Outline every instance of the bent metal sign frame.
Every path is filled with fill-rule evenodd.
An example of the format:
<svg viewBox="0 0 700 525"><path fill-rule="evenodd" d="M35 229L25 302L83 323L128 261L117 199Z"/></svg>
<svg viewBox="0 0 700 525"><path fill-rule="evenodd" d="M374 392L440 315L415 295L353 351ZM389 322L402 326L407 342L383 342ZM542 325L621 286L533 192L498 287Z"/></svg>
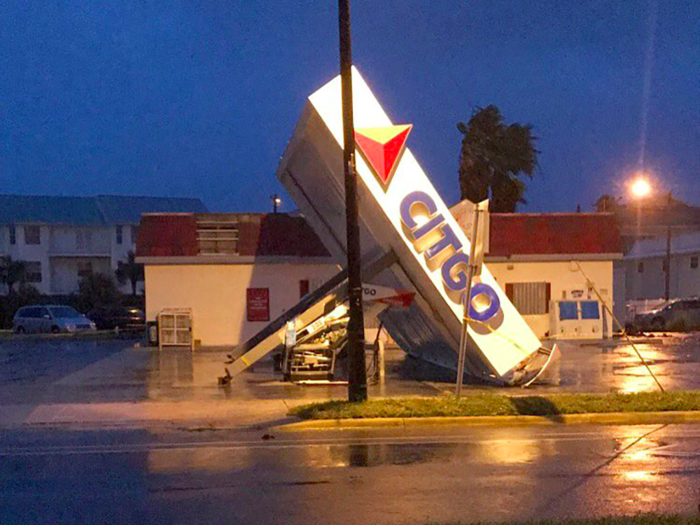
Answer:
<svg viewBox="0 0 700 525"><path fill-rule="evenodd" d="M393 125L359 73L353 68L353 92L356 142L359 152L356 164L360 181L360 214L365 233L369 230L371 239L362 238L363 248L374 244L385 250L392 249L397 254L398 263L425 301L430 318L439 320L450 336L450 345L456 355L464 310L470 242L405 144L412 130L411 124ZM340 259L344 248L343 239L344 225L325 202L338 204L340 195L334 195L331 186L340 191L342 165L337 162L337 151L343 147L343 129L340 76L336 78L309 97L309 103L280 164L278 176L331 251ZM473 285L470 302L468 333L482 359L499 379L506 380L541 348L540 342L485 266ZM324 172L331 177L323 191L316 188L320 175ZM300 177L314 178L315 183L301 187Z"/></svg>

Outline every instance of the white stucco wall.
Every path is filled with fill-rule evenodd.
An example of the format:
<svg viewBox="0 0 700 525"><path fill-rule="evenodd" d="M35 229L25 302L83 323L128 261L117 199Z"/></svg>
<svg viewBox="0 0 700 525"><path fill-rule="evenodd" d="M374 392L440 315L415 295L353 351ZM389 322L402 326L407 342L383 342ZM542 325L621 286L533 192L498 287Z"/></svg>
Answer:
<svg viewBox="0 0 700 525"><path fill-rule="evenodd" d="M586 280L573 261L533 261L499 262L486 260L488 267L504 291L507 283L540 282L551 282L551 300L572 299L572 290L583 290L583 299L596 299L594 292L587 287ZM613 260L605 261L580 261L582 269L595 285L605 300L608 307L612 309L613 303ZM543 338L550 330L550 318L548 313L543 315L525 315L525 319L538 337ZM611 320L606 314L607 328L607 334L611 334L612 326Z"/></svg>
<svg viewBox="0 0 700 525"><path fill-rule="evenodd" d="M665 274L663 267L665 256L651 257L625 260L627 300L652 299L664 298L665 293ZM693 253L673 255L671 259L670 288L670 298L678 298L700 296L700 268L691 268L691 258L696 257L700 258L700 251ZM639 262L643 263L643 271L639 272Z"/></svg>
<svg viewBox="0 0 700 525"><path fill-rule="evenodd" d="M50 233L49 252L53 255L110 255L110 239L109 241L110 228L99 226L66 226L56 225L50 227Z"/></svg>
<svg viewBox="0 0 700 525"><path fill-rule="evenodd" d="M93 273L100 273L106 275L110 275L110 261L108 257L96 258L98 257L51 257L51 294L70 294L79 289L80 279L78 272L80 263L91 262Z"/></svg>
<svg viewBox="0 0 700 525"><path fill-rule="evenodd" d="M299 301L299 281L309 279L312 290L338 272L339 268L333 264L270 263L266 264L248 264L146 265L146 312L148 321L154 321L158 313L166 308L191 308L193 312L193 338L205 346L234 345L246 340L266 326L267 322L248 322L246 308L246 288L269 288L270 306L270 320L274 319Z"/></svg>

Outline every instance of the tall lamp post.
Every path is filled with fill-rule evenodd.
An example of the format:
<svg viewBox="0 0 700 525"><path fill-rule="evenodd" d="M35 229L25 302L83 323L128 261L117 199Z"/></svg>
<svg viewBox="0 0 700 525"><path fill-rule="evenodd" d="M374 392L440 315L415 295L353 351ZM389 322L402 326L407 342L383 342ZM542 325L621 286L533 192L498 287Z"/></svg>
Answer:
<svg viewBox="0 0 700 525"><path fill-rule="evenodd" d="M278 213L278 208L281 204L282 203L281 199L277 194L273 194L270 198L272 203L273 209L273 213L276 214Z"/></svg>
<svg viewBox="0 0 700 525"><path fill-rule="evenodd" d="M636 240L639 241L641 237L642 223L642 202L652 193L652 188L647 178L641 173L630 185L630 189L631 197L635 200L637 205L636 234ZM642 283L637 271L636 284Z"/></svg>
<svg viewBox="0 0 700 525"><path fill-rule="evenodd" d="M352 64L350 18L350 0L339 0L339 40L344 142L344 165L346 209L347 260L348 282L349 317L347 332L348 336L348 396L350 402L359 402L367 399L367 387L365 361L364 323L362 305L362 287L357 195L357 178L355 168L355 146L352 91Z"/></svg>
<svg viewBox="0 0 700 525"><path fill-rule="evenodd" d="M671 224L672 193L670 190L667 197L666 212L667 229L666 232L666 249L665 264L666 268L665 277L665 299L667 302L670 298L670 285L671 279L670 280L671 269L671 245L672 241Z"/></svg>

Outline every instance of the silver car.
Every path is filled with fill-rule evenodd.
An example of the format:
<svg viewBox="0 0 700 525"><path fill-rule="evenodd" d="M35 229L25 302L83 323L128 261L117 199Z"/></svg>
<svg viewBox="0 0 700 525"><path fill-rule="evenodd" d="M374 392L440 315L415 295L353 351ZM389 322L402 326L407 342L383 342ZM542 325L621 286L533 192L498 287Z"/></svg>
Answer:
<svg viewBox="0 0 700 525"><path fill-rule="evenodd" d="M95 324L86 317L71 307L59 305L35 305L20 308L16 313L13 320L13 331L20 334L27 333L73 333L83 331L89 331L97 329Z"/></svg>
<svg viewBox="0 0 700 525"><path fill-rule="evenodd" d="M650 311L636 315L634 319L634 328L641 330L661 331L666 330L681 330L696 329L700 328L700 299L696 298L687 298L685 299L677 299L669 301Z"/></svg>

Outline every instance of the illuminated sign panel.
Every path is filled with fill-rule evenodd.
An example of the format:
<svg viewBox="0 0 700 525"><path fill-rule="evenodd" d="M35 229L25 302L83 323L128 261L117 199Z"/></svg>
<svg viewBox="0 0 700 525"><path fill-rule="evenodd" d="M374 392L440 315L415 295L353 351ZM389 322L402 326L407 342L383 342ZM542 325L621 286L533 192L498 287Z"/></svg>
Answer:
<svg viewBox="0 0 700 525"><path fill-rule="evenodd" d="M462 243L441 214L437 212L437 206L430 196L422 192L414 192L407 195L401 203L401 220L407 234L412 241L416 251L424 253L428 266L434 268L437 260L443 260L440 266L440 270L445 291L452 300L466 306L465 290L467 286L469 257L464 252ZM500 310L500 299L498 293L489 285L483 282L473 284L471 292L472 301L470 307L469 318L479 323L484 323L496 317ZM427 211L427 216L415 214L413 210L418 207ZM449 250L449 257L440 259L437 257ZM424 238L436 238L430 243L423 242ZM417 217L424 217L425 221L417 222ZM432 236L435 232L439 232L439 237Z"/></svg>
<svg viewBox="0 0 700 525"><path fill-rule="evenodd" d="M391 182L391 178L405 148L405 143L412 128L410 124L385 127L362 129L355 129L355 143L366 161L371 167L374 173L378 178L382 187L387 188Z"/></svg>
<svg viewBox="0 0 700 525"><path fill-rule="evenodd" d="M360 180L360 217L363 224L363 256L378 250L392 250L396 253L401 271L394 274L399 281L406 279L419 291L422 320L432 326L433 333L448 334L442 338L456 357L461 329L470 242L405 144L411 130L411 125L394 126L358 72L353 70L354 117L358 150L357 169ZM343 144L343 132L340 77L337 77L310 97L308 106L280 165L278 175L329 248L340 258L344 249L344 220L337 212L343 178L340 150ZM500 288L485 266L473 286L470 314L469 334L492 373L506 380L513 370L538 351L540 342Z"/></svg>

